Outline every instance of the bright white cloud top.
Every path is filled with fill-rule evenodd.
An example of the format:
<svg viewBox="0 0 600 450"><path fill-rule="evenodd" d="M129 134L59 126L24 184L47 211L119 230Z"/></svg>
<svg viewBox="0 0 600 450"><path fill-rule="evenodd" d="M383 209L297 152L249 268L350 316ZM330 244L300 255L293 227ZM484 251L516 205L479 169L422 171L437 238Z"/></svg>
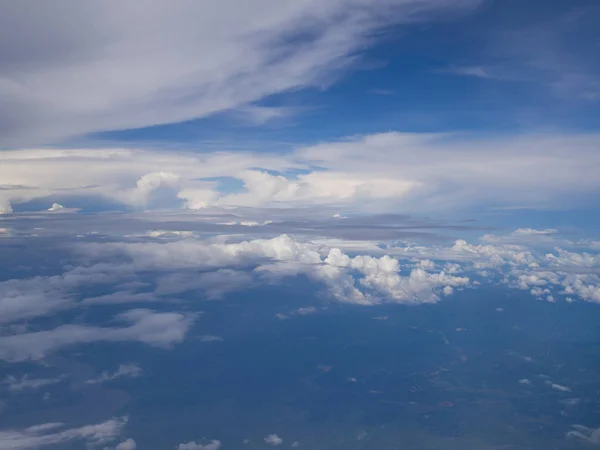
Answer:
<svg viewBox="0 0 600 450"><path fill-rule="evenodd" d="M106 199L140 210L159 208L196 210L211 207L271 207L340 206L351 210L367 212L432 212L458 208L489 206L544 208L585 207L593 203L592 194L600 189L600 182L596 174L600 161L600 141L596 135L538 135L491 139L442 135L387 133L300 148L286 153L241 153L229 152L205 153L116 149L54 150L50 149L5 151L1 153L0 177L5 188L0 192L2 212L11 212L12 205L43 198L68 202L70 197L84 197L92 205L99 200ZM232 190L214 180L221 178L236 179L243 187Z"/></svg>

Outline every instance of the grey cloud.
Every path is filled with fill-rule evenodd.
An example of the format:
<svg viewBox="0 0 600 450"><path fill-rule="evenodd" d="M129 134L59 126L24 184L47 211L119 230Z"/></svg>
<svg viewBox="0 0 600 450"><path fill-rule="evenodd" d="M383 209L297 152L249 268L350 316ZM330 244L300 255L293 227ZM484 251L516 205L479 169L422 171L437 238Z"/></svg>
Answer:
<svg viewBox="0 0 600 450"><path fill-rule="evenodd" d="M137 378L143 373L142 369L138 366L134 364L121 364L115 372L111 373L107 371L103 371L97 378L90 379L85 382L87 384L95 384L102 383L125 377L133 378Z"/></svg>
<svg viewBox="0 0 600 450"><path fill-rule="evenodd" d="M182 341L194 320L193 316L176 313L159 313L143 309L135 309L119 314L116 320L129 322L129 326L119 327L101 327L85 325L64 325L49 330L16 334L0 337L0 359L13 362L29 360L40 360L52 352L71 345L98 342L135 341L158 347L169 347Z"/></svg>
<svg viewBox="0 0 600 450"><path fill-rule="evenodd" d="M0 133L3 145L37 143L95 131L141 127L190 119L250 104L268 95L296 88L327 83L356 59L356 53L369 43L374 30L392 23L410 23L426 19L441 11L464 11L480 3L476 0L463 0L450 4L441 0L386 0L374 4L367 0L300 0L292 2L261 0L250 3L236 0L214 2L178 1L137 1L111 5L99 0L85 1L62 0L53 2L3 2L0 11L0 97L3 107L0 113Z"/></svg>
<svg viewBox="0 0 600 450"><path fill-rule="evenodd" d="M179 293L198 290L202 290L209 299L220 299L225 293L241 289L250 285L253 279L251 275L241 271L229 269L219 269L213 272L195 273L180 272L161 276L157 281L157 287L155 293L162 296Z"/></svg>
<svg viewBox="0 0 600 450"><path fill-rule="evenodd" d="M64 376L53 378L31 378L25 375L19 379L13 376L7 376L3 382L8 385L8 389L12 392L19 392L27 390L36 390L43 387L59 383L65 380Z"/></svg>
<svg viewBox="0 0 600 450"><path fill-rule="evenodd" d="M126 440L119 443L115 448L115 450L134 450L138 447L136 443L133 439L130 438Z"/></svg>
<svg viewBox="0 0 600 450"><path fill-rule="evenodd" d="M192 441L184 443L180 443L177 447L177 450L219 450L221 447L221 442L218 440L214 440L203 443Z"/></svg>
<svg viewBox="0 0 600 450"><path fill-rule="evenodd" d="M81 442L85 445L99 445L108 443L115 440L119 436L127 422L127 417L114 418L102 423L73 428L62 429L65 425L61 423L46 423L19 430L14 429L10 430L0 430L0 450L34 450L45 446L65 444L71 442Z"/></svg>

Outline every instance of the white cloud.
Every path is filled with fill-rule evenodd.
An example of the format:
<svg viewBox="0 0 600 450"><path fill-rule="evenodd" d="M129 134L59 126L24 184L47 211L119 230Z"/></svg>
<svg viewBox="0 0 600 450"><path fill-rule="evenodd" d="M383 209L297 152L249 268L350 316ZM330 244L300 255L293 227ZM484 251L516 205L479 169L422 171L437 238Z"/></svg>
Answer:
<svg viewBox="0 0 600 450"><path fill-rule="evenodd" d="M115 448L115 450L136 450L137 446L136 442L132 439L130 438L118 444Z"/></svg>
<svg viewBox="0 0 600 450"><path fill-rule="evenodd" d="M574 430L568 432L567 437L571 438L575 438L582 439L591 443L594 444L600 445L600 428L589 428L582 425L573 425Z"/></svg>
<svg viewBox="0 0 600 450"><path fill-rule="evenodd" d="M6 107L0 114L0 133L3 146L26 141L45 143L49 140L103 130L134 128L187 120L241 107L243 111L258 108L251 103L273 94L302 87L326 85L357 59L358 52L372 42L375 31L385 26L425 20L449 9L453 11L469 10L479 0L462 0L451 5L441 0L382 0L375 5L367 0L303 0L283 2L273 0L201 2L183 0L174 5L169 1L136 2L110 7L104 2L93 0L85 3L61 1L39 7L35 12L21 4L0 9L1 42L12 42L0 48L0 94Z"/></svg>
<svg viewBox="0 0 600 450"><path fill-rule="evenodd" d="M275 446L279 446L283 443L283 439L281 438L276 434L269 434L268 436L264 438L264 441L268 444Z"/></svg>
<svg viewBox="0 0 600 450"><path fill-rule="evenodd" d="M413 269L407 277L399 275L400 270L399 261L386 255L379 258L363 255L352 258L337 249L332 249L324 259L310 243L304 243L285 235L270 239L258 239L234 243L216 243L195 241L94 244L82 247L82 251L91 257L115 255L125 255L131 258L133 266L141 270L165 269L208 268L246 264L255 268L255 273L273 278L304 274L326 285L330 294L341 301L360 303L377 303L383 299L400 302L433 302L439 300L435 290L447 287L463 287L469 284L468 277L457 277L443 272L429 273L419 269ZM159 280L157 293L161 295L195 289L202 286L204 277L214 281L221 291L224 283L237 280L231 271L221 270L191 278L179 272ZM355 286L353 271L360 273L359 283L367 292L367 296ZM239 282L239 286L246 286L249 281L246 274ZM278 263L265 263L270 260ZM260 265L262 259L266 261Z"/></svg>
<svg viewBox="0 0 600 450"><path fill-rule="evenodd" d="M84 286L88 286L112 284L117 280L126 280L129 272L131 276L131 270L124 267L117 268L108 264L90 268L78 267L56 276L40 276L31 278L15 279L0 282L0 323L9 323L25 319L31 319L64 309L73 307L75 303L74 294Z"/></svg>
<svg viewBox="0 0 600 450"><path fill-rule="evenodd" d="M115 318L120 321L130 322L128 326L118 327L102 327L83 325L62 325L56 328L48 330L9 335L0 337L0 359L12 362L42 359L48 354L63 347L78 344L98 342L136 341L158 347L168 347L183 340L193 321L193 317L177 313L159 313L143 309L135 309L120 314Z"/></svg>
<svg viewBox="0 0 600 450"><path fill-rule="evenodd" d="M209 335L204 335L200 337L201 342L216 342L223 341L223 338L219 337L221 336Z"/></svg>
<svg viewBox="0 0 600 450"><path fill-rule="evenodd" d="M308 315L313 314L317 312L317 308L315 307L300 307L302 308L298 308L295 312L295 314L300 315Z"/></svg>
<svg viewBox="0 0 600 450"><path fill-rule="evenodd" d="M95 199L109 199L130 207L145 209L214 208L271 207L276 208L325 207L366 212L428 212L477 206L525 204L533 208L588 206L593 194L600 189L600 182L593 169L600 162L599 139L596 135L514 136L497 139L391 132L325 143L282 154L239 152L188 153L126 149L39 149L3 151L0 173L4 189L0 189L0 205L6 214L13 205L47 197L67 199L71 196L86 197L93 206ZM513 234L512 239L552 238L551 230L522 229ZM243 183L239 191L222 190L214 177L229 177ZM228 221L228 223L252 226L266 225L269 221L254 219ZM573 205L573 198L581 200L581 204Z"/></svg>
<svg viewBox="0 0 600 450"><path fill-rule="evenodd" d="M64 209L64 206L58 203L53 203L49 209L48 207L48 211L52 212L56 212Z"/></svg>
<svg viewBox="0 0 600 450"><path fill-rule="evenodd" d="M10 375L5 378L4 383L8 385L8 389L13 392L18 392L26 390L35 390L47 386L59 383L65 380L64 376L53 378L31 378L27 375L25 375L19 379Z"/></svg>
<svg viewBox="0 0 600 450"><path fill-rule="evenodd" d="M512 234L517 236L542 235L547 235L556 234L558 230L554 229L543 229L521 228L517 228Z"/></svg>
<svg viewBox="0 0 600 450"><path fill-rule="evenodd" d="M572 390L568 387L563 385L560 385L555 383L551 383L550 385L553 389L558 390L562 392L569 392Z"/></svg>
<svg viewBox="0 0 600 450"><path fill-rule="evenodd" d="M127 421L127 417L122 417L109 420L102 423L74 428L59 430L64 427L62 423L48 423L35 426L20 430L0 430L0 450L33 450L44 446L65 444L71 442L82 442L88 445L99 445L111 442L117 438L121 433Z"/></svg>
<svg viewBox="0 0 600 450"><path fill-rule="evenodd" d="M142 369L138 366L134 364L121 364L115 372L111 373L107 371L103 371L97 378L90 379L86 381L86 384L94 384L103 383L107 381L111 381L119 378L128 377L134 378L138 377L143 373Z"/></svg>
<svg viewBox="0 0 600 450"><path fill-rule="evenodd" d="M213 440L203 444L193 441L185 443L181 443L178 445L177 450L219 450L221 447L221 442L218 440Z"/></svg>

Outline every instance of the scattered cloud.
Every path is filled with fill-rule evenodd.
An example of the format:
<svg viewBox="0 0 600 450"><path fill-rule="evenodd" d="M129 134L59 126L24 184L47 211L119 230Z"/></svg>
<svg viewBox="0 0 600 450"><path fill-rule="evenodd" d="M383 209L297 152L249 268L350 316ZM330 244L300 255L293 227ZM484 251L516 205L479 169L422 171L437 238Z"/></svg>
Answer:
<svg viewBox="0 0 600 450"><path fill-rule="evenodd" d="M203 342L216 342L223 341L223 338L219 336L211 335L204 335L200 337L200 341Z"/></svg>
<svg viewBox="0 0 600 450"><path fill-rule="evenodd" d="M108 443L118 438L127 422L127 417L121 417L112 419L102 423L92 425L88 425L77 428L63 429L65 424L59 423L47 423L34 426L21 430L0 430L0 450L32 450L51 445L61 445L73 442L81 442L85 445L100 445Z"/></svg>
<svg viewBox="0 0 600 450"><path fill-rule="evenodd" d="M517 236L524 236L537 235L547 235L556 234L558 230L554 229L543 229L521 228L517 228L512 234L512 235Z"/></svg>
<svg viewBox="0 0 600 450"><path fill-rule="evenodd" d="M221 442L218 440L213 440L205 443L200 443L192 441L185 443L180 443L177 448L179 450L219 450L221 447Z"/></svg>
<svg viewBox="0 0 600 450"><path fill-rule="evenodd" d="M142 369L138 366L134 364L121 364L115 372L111 373L107 371L103 371L97 378L90 379L85 382L87 384L95 384L102 383L113 380L126 377L133 378L139 377L143 373Z"/></svg>
<svg viewBox="0 0 600 450"><path fill-rule="evenodd" d="M436 70L439 73L443 73L487 79L503 79L503 77L496 73L493 68L486 67L482 66L453 66L443 69Z"/></svg>
<svg viewBox="0 0 600 450"><path fill-rule="evenodd" d="M118 444L115 448L115 450L136 450L137 446L136 442L132 439L130 438Z"/></svg>
<svg viewBox="0 0 600 450"><path fill-rule="evenodd" d="M581 439L585 441L589 442L593 444L600 444L600 428L589 428L582 425L573 425L574 430L568 432L566 437Z"/></svg>
<svg viewBox="0 0 600 450"><path fill-rule="evenodd" d="M53 378L30 378L27 374L18 379L13 376L9 375L4 379L4 384L8 385L9 391L14 392L19 392L27 390L36 390L42 387L44 387L62 382L67 378L64 376Z"/></svg>
<svg viewBox="0 0 600 450"><path fill-rule="evenodd" d="M571 392L571 390L569 387L562 385L554 383L552 383L550 384L553 389L558 390L562 392Z"/></svg>
<svg viewBox="0 0 600 450"><path fill-rule="evenodd" d="M79 344L95 342L108 342L135 341L158 347L169 347L183 340L193 321L193 316L176 313L161 313L143 309L135 309L118 314L114 319L130 324L122 327L100 327L88 325L64 325L48 330L14 334L0 337L0 359L13 362L42 359L50 353L64 347Z"/></svg>
<svg viewBox="0 0 600 450"><path fill-rule="evenodd" d="M283 443L283 439L281 438L276 434L269 434L268 436L264 438L264 441L268 444L275 446L279 446Z"/></svg>

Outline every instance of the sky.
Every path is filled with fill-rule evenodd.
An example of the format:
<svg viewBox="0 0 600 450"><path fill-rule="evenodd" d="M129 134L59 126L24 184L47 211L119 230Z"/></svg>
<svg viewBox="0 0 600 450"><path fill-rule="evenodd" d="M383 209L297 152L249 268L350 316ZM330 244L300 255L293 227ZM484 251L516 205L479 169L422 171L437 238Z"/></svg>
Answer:
<svg viewBox="0 0 600 450"><path fill-rule="evenodd" d="M311 301L271 315L286 324L332 305L367 307L437 305L482 290L549 304L597 306L600 301L600 6L596 0L278 0L135 0L127 2L22 0L0 3L0 379L0 417L8 418L10 428L0 428L0 450L91 447L118 450L141 448L135 413L120 414L117 407L86 416L50 420L50 416L12 412L21 393L69 383L90 395L116 380L139 380L146 375L129 346L174 354L191 339L206 346L223 342L223 329L201 331L205 303L233 301L241 296L273 298L283 286L302 286ZM228 444L212 436L180 436L168 445L179 450L216 450ZM600 421L591 421L562 434L580 443L599 444ZM99 362L114 344L125 347L122 357L101 368ZM259 440L262 445L283 445L275 429ZM61 369L48 376L42 371L51 366Z"/></svg>

